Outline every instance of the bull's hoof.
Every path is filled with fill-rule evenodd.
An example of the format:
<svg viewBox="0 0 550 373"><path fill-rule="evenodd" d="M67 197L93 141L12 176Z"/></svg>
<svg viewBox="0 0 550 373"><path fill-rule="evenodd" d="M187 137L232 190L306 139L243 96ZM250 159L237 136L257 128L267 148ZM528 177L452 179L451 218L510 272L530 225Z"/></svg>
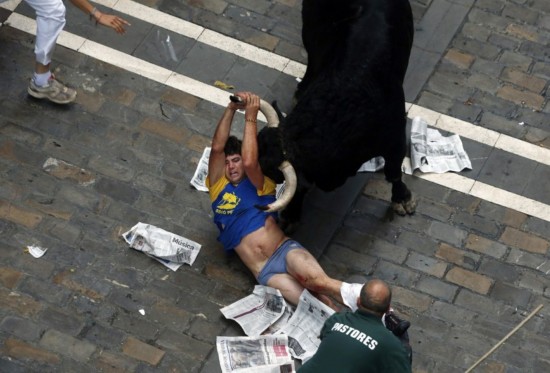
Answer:
<svg viewBox="0 0 550 373"><path fill-rule="evenodd" d="M415 213L417 205L417 201L415 197L412 194L411 196L408 200L400 202L392 202L391 206L393 211L400 216L411 215Z"/></svg>

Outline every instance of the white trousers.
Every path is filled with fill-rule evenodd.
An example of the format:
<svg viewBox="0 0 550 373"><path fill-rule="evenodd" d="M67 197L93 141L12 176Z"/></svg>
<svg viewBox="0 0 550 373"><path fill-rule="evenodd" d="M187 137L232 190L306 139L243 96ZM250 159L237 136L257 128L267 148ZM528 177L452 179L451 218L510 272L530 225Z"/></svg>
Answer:
<svg viewBox="0 0 550 373"><path fill-rule="evenodd" d="M50 63L57 39L64 27L66 22L65 17L66 10L62 0L24 0L36 11L36 19L37 27L35 47L35 51L36 61L41 64L46 65Z"/></svg>

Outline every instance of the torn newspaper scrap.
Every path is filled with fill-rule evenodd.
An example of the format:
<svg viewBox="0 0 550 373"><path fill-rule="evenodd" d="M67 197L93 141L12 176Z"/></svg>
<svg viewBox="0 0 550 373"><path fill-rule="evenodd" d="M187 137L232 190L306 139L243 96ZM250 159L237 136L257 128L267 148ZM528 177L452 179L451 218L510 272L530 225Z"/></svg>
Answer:
<svg viewBox="0 0 550 373"><path fill-rule="evenodd" d="M470 160L464 149L459 136L455 134L445 137L437 130L428 128L427 123L422 117L415 117L412 122L411 133L411 159L412 171L418 169L423 172L444 173L450 171L459 172L466 168L473 169Z"/></svg>
<svg viewBox="0 0 550 373"><path fill-rule="evenodd" d="M268 336L250 337L217 337L216 345L222 373L266 372L294 372L294 364L288 348L288 338L284 335L266 335Z"/></svg>
<svg viewBox="0 0 550 373"><path fill-rule="evenodd" d="M256 285L252 294L236 302L221 309L222 314L227 318L235 321L240 325L247 336L256 336L260 335L283 315L287 306L285 301L279 290L271 287L260 285Z"/></svg>
<svg viewBox="0 0 550 373"><path fill-rule="evenodd" d="M193 177L190 183L193 186L198 190L203 191L209 191L205 184L206 179L208 174L208 165L211 148L207 146L204 150L202 155L199 161Z"/></svg>
<svg viewBox="0 0 550 373"><path fill-rule="evenodd" d="M195 242L162 229L149 224L142 223L140 222L122 235L124 239L130 246L130 247L143 252L147 255L157 260L167 267L175 271L183 264L187 264L192 265L199 253L201 245Z"/></svg>

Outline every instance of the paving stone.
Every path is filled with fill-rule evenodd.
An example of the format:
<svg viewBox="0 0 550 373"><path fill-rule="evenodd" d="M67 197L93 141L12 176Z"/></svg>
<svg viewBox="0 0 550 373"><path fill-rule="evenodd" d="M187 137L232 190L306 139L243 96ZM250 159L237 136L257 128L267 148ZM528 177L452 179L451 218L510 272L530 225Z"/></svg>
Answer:
<svg viewBox="0 0 550 373"><path fill-rule="evenodd" d="M528 217L525 222L525 224L523 227L526 231L531 232L532 232L538 235L538 236L545 237L550 230L550 222L535 218L536 217Z"/></svg>
<svg viewBox="0 0 550 373"><path fill-rule="evenodd" d="M6 288L9 289L13 289L17 284L21 278L22 277L22 273L12 268L6 267L0 267L0 284Z"/></svg>
<svg viewBox="0 0 550 373"><path fill-rule="evenodd" d="M100 205L102 199L98 195L93 193L89 190L75 186L65 185L60 189L59 194L63 199L69 203L83 208L87 210L93 211L97 209Z"/></svg>
<svg viewBox="0 0 550 373"><path fill-rule="evenodd" d="M544 256L538 255L533 254L516 249L512 249L508 257L507 258L507 262L513 264L527 267L538 270L545 274L550 273L550 264Z"/></svg>
<svg viewBox="0 0 550 373"><path fill-rule="evenodd" d="M124 340L126 336L124 333L109 326L100 324L94 322L89 329L85 332L84 338L95 345L102 347L108 350L112 350L117 351L121 347Z"/></svg>
<svg viewBox="0 0 550 373"><path fill-rule="evenodd" d="M71 268L71 269L57 273L53 278L53 283L66 287L75 293L79 293L93 301L102 301L104 298L110 291L112 286L105 280L97 278L102 274L94 273L87 274L82 271L77 271Z"/></svg>
<svg viewBox="0 0 550 373"><path fill-rule="evenodd" d="M449 271L445 276L446 280L458 285L482 294L487 294L489 290L493 283L491 279L485 276L463 269L459 267L452 267Z"/></svg>
<svg viewBox="0 0 550 373"><path fill-rule="evenodd" d="M8 316L3 319L0 324L0 330L4 331L17 337L27 341L34 341L38 340L43 330L39 325L30 320L17 317L13 316Z"/></svg>
<svg viewBox="0 0 550 373"><path fill-rule="evenodd" d="M18 290L25 293L30 295L36 299L41 300L60 305L62 305L66 303L70 295L69 291L58 286L54 284L38 280L32 277L28 277L18 286Z"/></svg>
<svg viewBox="0 0 550 373"><path fill-rule="evenodd" d="M423 312L427 310L432 302L432 298L426 295L420 294L417 292L411 291L402 287L392 286L392 301L397 304L414 309L419 312Z"/></svg>
<svg viewBox="0 0 550 373"><path fill-rule="evenodd" d="M161 360L165 354L165 352L155 347L141 341L133 337L129 337L121 348L124 354L138 360L147 362L149 364L153 365L157 365Z"/></svg>
<svg viewBox="0 0 550 373"><path fill-rule="evenodd" d="M17 258L13 262L14 265L27 275L30 275L42 279L47 279L54 272L56 265L53 261L47 260L43 257L43 261L37 262L36 259L30 255L22 255L26 250L22 248L13 250L17 253ZM51 259L49 255L47 259Z"/></svg>
<svg viewBox="0 0 550 373"><path fill-rule="evenodd" d="M110 372L121 372L119 371L127 372L136 371L137 363L136 361L130 358L117 354L108 351L102 350L99 354L96 365L101 371Z"/></svg>
<svg viewBox="0 0 550 373"><path fill-rule="evenodd" d="M455 300L454 305L461 306L474 312L479 313L490 315L498 315L500 311L502 303L500 302L495 302L481 295L473 293L467 290L461 289L458 294Z"/></svg>
<svg viewBox="0 0 550 373"><path fill-rule="evenodd" d="M86 362L96 350L96 346L88 342L80 340L55 330L47 330L41 338L39 345L52 351L71 358L80 362Z"/></svg>
<svg viewBox="0 0 550 373"><path fill-rule="evenodd" d="M531 272L524 272L521 277L518 284L520 288L524 288L530 290L535 293L540 294L544 294L544 290L550 287L550 281L546 278L542 276L535 274Z"/></svg>
<svg viewBox="0 0 550 373"><path fill-rule="evenodd" d="M550 245L549 241L535 236L529 235L525 232L509 227L507 227L500 237L500 241L504 243L513 247L528 251L533 253L546 254Z"/></svg>
<svg viewBox="0 0 550 373"><path fill-rule="evenodd" d="M112 326L118 329L120 329L133 336L144 340L154 340L159 332L159 326L145 319L137 312L117 312L111 317Z"/></svg>
<svg viewBox="0 0 550 373"><path fill-rule="evenodd" d="M502 301L508 304L526 308L529 303L531 297L531 293L524 289L519 289L509 284L500 281L496 281L493 288L491 292L491 297Z"/></svg>
<svg viewBox="0 0 550 373"><path fill-rule="evenodd" d="M352 270L356 270L365 273L370 273L373 269L377 262L377 260L375 257L368 255L363 255L347 248L342 246L334 245L330 245L325 252L325 255L330 259L336 262L341 263Z"/></svg>
<svg viewBox="0 0 550 373"><path fill-rule="evenodd" d="M506 66L517 68L522 71L528 71L529 68L533 61L533 59L523 54L512 51L505 50L500 57L499 60L500 63Z"/></svg>
<svg viewBox="0 0 550 373"><path fill-rule="evenodd" d="M44 214L52 216L56 218L65 220L69 220L72 215L71 206L56 199L42 195L35 194L30 197L33 199L27 199L25 202L28 207L38 210L44 213Z"/></svg>
<svg viewBox="0 0 550 373"><path fill-rule="evenodd" d="M222 316L219 321L214 322L210 322L199 316L197 316L193 321L187 333L193 338L200 341L210 344L217 339L215 337L222 335L223 331L226 327L227 321L222 319Z"/></svg>
<svg viewBox="0 0 550 373"><path fill-rule="evenodd" d="M447 268L447 264L432 258L419 254L413 252L409 256L405 264L414 269L424 272L433 276L441 278L444 274Z"/></svg>
<svg viewBox="0 0 550 373"><path fill-rule="evenodd" d="M438 242L431 238L432 237L421 236L416 233L410 232L402 232L399 236L396 242L396 246L407 248L415 251L422 254L427 255L433 255L438 248Z"/></svg>
<svg viewBox="0 0 550 373"><path fill-rule="evenodd" d="M494 45L501 48L501 49L514 50L518 48L520 44L520 42L516 39L512 37L505 35L493 34L489 36L488 41L489 42Z"/></svg>
<svg viewBox="0 0 550 373"><path fill-rule="evenodd" d="M27 227L32 228L36 227L43 219L43 215L17 206L7 201L0 200L0 218L8 220L13 222L17 224L21 224Z"/></svg>
<svg viewBox="0 0 550 373"><path fill-rule="evenodd" d="M164 330L159 336L156 343L162 348L168 350L172 350L188 355L193 358L200 361L206 358L212 348L212 343L205 343L194 339L185 334L179 333L172 330Z"/></svg>
<svg viewBox="0 0 550 373"><path fill-rule="evenodd" d="M433 238L443 241L456 246L461 246L463 241L467 238L467 232L463 230L453 226L436 221L433 221L427 233Z"/></svg>
<svg viewBox="0 0 550 373"><path fill-rule="evenodd" d="M164 301L160 301L152 306L152 307L146 310L146 314L149 320L168 327L174 331L182 332L188 328L192 319L192 315L184 309L173 306L170 302Z"/></svg>
<svg viewBox="0 0 550 373"><path fill-rule="evenodd" d="M445 204L432 201L428 199L421 199L418 204L417 213L421 213L429 216L430 217L444 222L449 220L454 209Z"/></svg>
<svg viewBox="0 0 550 373"><path fill-rule="evenodd" d="M497 90L497 96L501 98L515 103L519 105L524 105L531 108L535 110L540 110L543 106L544 101L544 97L538 94L533 93L520 90L508 85L501 88Z"/></svg>
<svg viewBox="0 0 550 373"><path fill-rule="evenodd" d="M543 79L531 76L520 71L510 68L505 68L502 73L501 78L505 81L512 83L518 86L529 90L535 93L540 93L545 88L547 81Z"/></svg>
<svg viewBox="0 0 550 373"><path fill-rule="evenodd" d="M40 312L39 319L41 323L48 327L69 335L73 336L77 336L80 332L84 326L84 320L58 308L49 307Z"/></svg>
<svg viewBox="0 0 550 373"><path fill-rule="evenodd" d="M510 283L514 283L520 276L520 272L518 271L517 267L503 263L503 262L495 260L491 258L484 258L481 263L479 267L478 272L496 280Z"/></svg>
<svg viewBox="0 0 550 373"><path fill-rule="evenodd" d="M532 24L536 23L539 16L539 12L521 6L517 4L507 4L504 8L502 14L505 16L512 16L527 23Z"/></svg>
<svg viewBox="0 0 550 373"><path fill-rule="evenodd" d="M527 219L528 217L526 214L494 204L485 202L481 202L478 209L477 214L498 221L502 221L506 225L516 228L520 228Z"/></svg>
<svg viewBox="0 0 550 373"><path fill-rule="evenodd" d="M440 301L435 301L430 308L430 314L437 318L450 323L457 325L465 325L470 324L472 320L476 317L476 313L458 306L448 303Z"/></svg>
<svg viewBox="0 0 550 373"><path fill-rule="evenodd" d="M436 298L451 302L454 298L457 291L458 287L447 283L432 277L428 277L422 276L416 285L416 289L431 295Z"/></svg>
<svg viewBox="0 0 550 373"><path fill-rule="evenodd" d="M478 263L480 259L479 255L467 252L456 248L445 243L441 243L435 255L438 258L446 261L450 263L455 264L470 270L476 268Z"/></svg>
<svg viewBox="0 0 550 373"><path fill-rule="evenodd" d="M43 362L51 364L59 364L61 360L58 355L46 350L38 348L17 339L10 338L5 341L4 346L7 355L17 359L29 359ZM10 368L10 369L5 372L11 372L15 371ZM1 369L1 363L0 366Z"/></svg>
<svg viewBox="0 0 550 373"><path fill-rule="evenodd" d="M399 234L398 230L394 227L383 222L378 219L372 217L360 215L353 215L346 217L343 225L368 232L373 235L384 239L390 242L394 242Z"/></svg>
<svg viewBox="0 0 550 373"><path fill-rule="evenodd" d="M488 221L484 218L466 213L458 212L453 215L453 222L460 226L465 228L469 228L480 233L490 237L495 237L499 232L499 227L496 223L492 221Z"/></svg>
<svg viewBox="0 0 550 373"><path fill-rule="evenodd" d="M403 286L406 286L416 282L419 277L419 274L415 272L397 265L384 261L380 261L377 266L373 274L374 276L383 280L391 284L395 284Z"/></svg>

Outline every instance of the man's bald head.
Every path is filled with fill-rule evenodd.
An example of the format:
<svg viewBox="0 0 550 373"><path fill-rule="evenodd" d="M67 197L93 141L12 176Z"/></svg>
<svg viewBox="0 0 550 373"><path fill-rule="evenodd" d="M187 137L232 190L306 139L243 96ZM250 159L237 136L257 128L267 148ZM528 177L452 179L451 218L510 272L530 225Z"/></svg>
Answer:
<svg viewBox="0 0 550 373"><path fill-rule="evenodd" d="M359 307L371 312L377 313L381 315L389 310L391 301L391 290L385 282L376 278L365 283L361 290L358 305Z"/></svg>

